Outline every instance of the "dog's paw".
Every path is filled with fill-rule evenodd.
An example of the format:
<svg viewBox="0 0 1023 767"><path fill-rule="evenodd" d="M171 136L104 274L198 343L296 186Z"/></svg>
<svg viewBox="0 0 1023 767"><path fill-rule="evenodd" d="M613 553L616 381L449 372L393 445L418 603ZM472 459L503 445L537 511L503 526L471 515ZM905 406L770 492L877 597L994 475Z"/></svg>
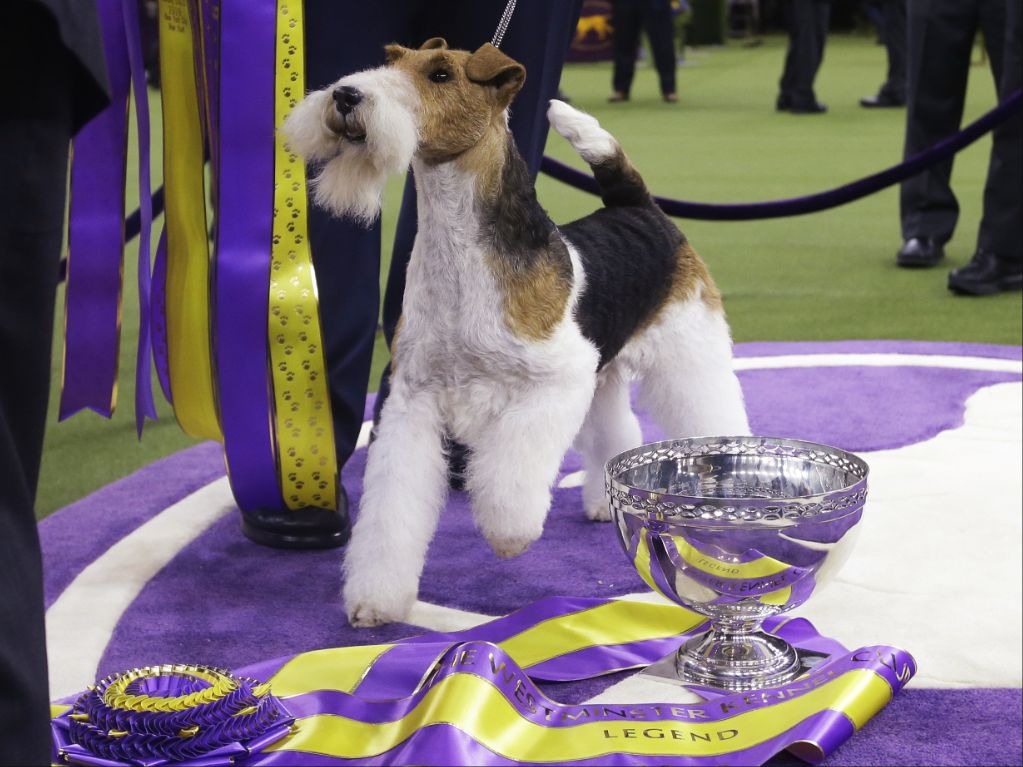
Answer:
<svg viewBox="0 0 1023 767"><path fill-rule="evenodd" d="M525 552L536 538L512 537L488 537L488 542L494 552L499 558L506 559L515 557Z"/></svg>
<svg viewBox="0 0 1023 767"><path fill-rule="evenodd" d="M408 615L416 598L416 590L401 589L390 580L380 579L368 584L360 584L350 577L343 590L343 600L349 624L355 627L371 627L389 623L402 622Z"/></svg>
<svg viewBox="0 0 1023 767"><path fill-rule="evenodd" d="M389 614L387 610L368 604L358 604L347 609L348 621L351 626L359 628L367 628L401 621L406 616Z"/></svg>
<svg viewBox="0 0 1023 767"><path fill-rule="evenodd" d="M611 516L610 509L606 500L600 500L602 501L590 504L586 508L586 515L589 520L597 522L611 522Z"/></svg>

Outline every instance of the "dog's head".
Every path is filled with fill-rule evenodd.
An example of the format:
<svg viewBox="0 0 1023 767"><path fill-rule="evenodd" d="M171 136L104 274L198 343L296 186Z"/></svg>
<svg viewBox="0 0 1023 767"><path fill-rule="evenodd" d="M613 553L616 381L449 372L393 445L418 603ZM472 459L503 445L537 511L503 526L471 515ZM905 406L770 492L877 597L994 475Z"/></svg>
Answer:
<svg viewBox="0 0 1023 767"><path fill-rule="evenodd" d="M506 126L506 109L525 81L525 68L488 43L473 52L448 49L445 40L433 37L416 50L396 45L385 46L386 65L346 76L325 89L309 94L289 115L283 127L290 147L310 161L322 166L313 182L316 202L341 216L349 216L367 223L378 217L380 198L387 176L406 170L415 155L432 164L452 160L480 142L492 125Z"/></svg>

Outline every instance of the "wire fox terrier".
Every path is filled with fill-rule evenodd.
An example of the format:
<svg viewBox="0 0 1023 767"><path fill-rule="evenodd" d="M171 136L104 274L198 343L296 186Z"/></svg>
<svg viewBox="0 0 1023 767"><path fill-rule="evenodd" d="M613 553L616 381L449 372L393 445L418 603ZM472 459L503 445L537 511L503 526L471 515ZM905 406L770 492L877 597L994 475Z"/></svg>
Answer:
<svg viewBox="0 0 1023 767"><path fill-rule="evenodd" d="M436 37L417 50L387 45L385 66L352 74L298 104L284 126L291 147L320 168L313 184L316 202L338 214L370 222L377 217L386 177L413 167L418 195L418 233L408 266L402 317L392 347L392 385L368 456L363 495L345 560L344 604L351 624L364 627L404 619L414 603L425 558L447 491L446 434L469 448L466 482L477 526L500 558L518 555L541 535L562 458L573 443L585 459L584 507L590 520L609 520L602 470L609 457L643 442L630 402L630 381L637 378L641 402L668 433L677 436L749 434L742 393L732 365L731 338L718 290L689 241L658 207L616 140L591 117L559 101L550 102L548 121L591 166L601 189L604 208L558 228L538 203L530 176L508 129L508 106L525 80L525 68L488 43L472 53L450 49Z"/></svg>

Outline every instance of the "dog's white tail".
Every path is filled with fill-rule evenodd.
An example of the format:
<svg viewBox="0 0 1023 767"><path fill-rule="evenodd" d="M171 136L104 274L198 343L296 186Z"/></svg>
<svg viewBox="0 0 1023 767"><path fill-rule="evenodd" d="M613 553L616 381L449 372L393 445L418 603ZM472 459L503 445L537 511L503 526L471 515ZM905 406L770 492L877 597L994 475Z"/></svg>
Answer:
<svg viewBox="0 0 1023 767"><path fill-rule="evenodd" d="M584 160L591 165L607 162L621 151L619 144L609 132L602 128L596 118L580 111L559 100L551 100L547 114L550 124L561 136L568 140Z"/></svg>
<svg viewBox="0 0 1023 767"><path fill-rule="evenodd" d="M642 179L625 154L617 140L607 131L601 127L596 118L580 111L561 101L551 100L547 114L550 124L561 136L568 140L584 160L590 165L601 191L601 196L605 206L655 205Z"/></svg>

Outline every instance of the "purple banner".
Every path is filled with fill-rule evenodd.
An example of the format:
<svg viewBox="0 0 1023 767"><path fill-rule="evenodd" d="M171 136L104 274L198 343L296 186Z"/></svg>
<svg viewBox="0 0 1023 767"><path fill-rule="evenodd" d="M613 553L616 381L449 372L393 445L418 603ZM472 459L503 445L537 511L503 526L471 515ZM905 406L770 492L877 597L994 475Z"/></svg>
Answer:
<svg viewBox="0 0 1023 767"><path fill-rule="evenodd" d="M136 354L135 416L137 433L141 438L145 418L156 420L157 416L153 396L150 368L151 348L150 321L151 265L150 257L152 221L153 217L150 164L150 128L148 96L142 50L138 4L133 0L122 0L123 13L132 86L135 103L138 149L138 178L140 209L140 228L138 245L137 276L139 316L139 331Z"/></svg>
<svg viewBox="0 0 1023 767"><path fill-rule="evenodd" d="M218 116L220 133L218 182L219 214L216 222L217 236L215 285L217 314L215 323L216 371L222 395L220 403L225 452L234 497L240 509L286 508L278 485L271 427L272 408L267 366L267 329L271 231L274 182L274 103L276 7L274 0L223 0L220 7L220 77L225 86L220 88Z"/></svg>
<svg viewBox="0 0 1023 767"><path fill-rule="evenodd" d="M118 365L123 247L129 76L129 62L122 0L97 0L111 88L111 104L82 128L74 140L72 157L66 289L64 364L59 416L61 421L87 408L109 418L115 405Z"/></svg>
<svg viewBox="0 0 1023 767"><path fill-rule="evenodd" d="M167 254L166 228L163 228L159 240L153 270L151 302L150 306L151 322L152 353L160 386L168 403L173 403L172 392L170 384L168 335L166 314Z"/></svg>

